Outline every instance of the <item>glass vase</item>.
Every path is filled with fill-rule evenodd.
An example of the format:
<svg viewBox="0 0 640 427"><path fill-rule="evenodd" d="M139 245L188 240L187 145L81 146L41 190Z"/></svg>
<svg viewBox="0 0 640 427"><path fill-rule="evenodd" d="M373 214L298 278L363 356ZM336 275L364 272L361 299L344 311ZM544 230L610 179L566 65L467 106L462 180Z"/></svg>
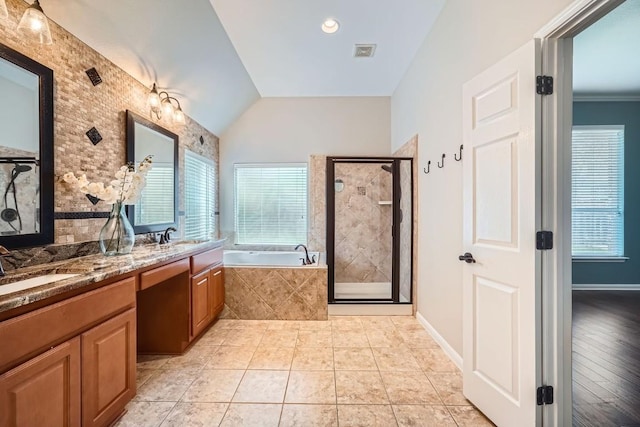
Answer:
<svg viewBox="0 0 640 427"><path fill-rule="evenodd" d="M124 207L122 202L117 202L112 205L112 209L108 220L101 230L99 237L99 243L101 252L107 256L111 256L128 254L132 251L135 241L135 236L133 228L124 212Z"/></svg>

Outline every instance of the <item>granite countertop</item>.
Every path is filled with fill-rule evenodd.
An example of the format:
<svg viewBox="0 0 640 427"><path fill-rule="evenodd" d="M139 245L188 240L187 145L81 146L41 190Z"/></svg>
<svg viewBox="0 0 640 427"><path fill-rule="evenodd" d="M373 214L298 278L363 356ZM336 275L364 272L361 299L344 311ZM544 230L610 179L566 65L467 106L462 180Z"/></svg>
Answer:
<svg viewBox="0 0 640 427"><path fill-rule="evenodd" d="M136 245L131 254L118 256L107 257L101 254L97 254L13 270L0 280L0 290L2 285L48 274L79 274L76 276L5 295L0 295L0 313L9 310L96 283L106 279L174 259L181 258L190 254L222 246L224 240L220 240L201 242L177 242L164 245L152 244Z"/></svg>

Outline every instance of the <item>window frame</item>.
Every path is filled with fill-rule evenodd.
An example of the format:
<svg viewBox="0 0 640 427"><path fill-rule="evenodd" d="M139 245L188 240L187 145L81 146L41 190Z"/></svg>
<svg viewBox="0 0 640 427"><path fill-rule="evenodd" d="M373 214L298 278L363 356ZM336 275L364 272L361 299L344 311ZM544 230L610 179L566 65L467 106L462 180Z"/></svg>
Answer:
<svg viewBox="0 0 640 427"><path fill-rule="evenodd" d="M204 239L206 240L211 239L218 235L218 221L216 217L217 185L218 175L217 166L215 161L185 148L184 165L185 192L184 199L184 213L185 217L184 228L184 238L198 240ZM188 220L188 205L187 194L188 190L187 181L187 162L189 157L203 163L211 168L211 175L212 179L211 186L211 198L209 203L211 210L209 214L211 221L212 230L208 232L209 236L204 237L188 235L187 218Z"/></svg>
<svg viewBox="0 0 640 427"><path fill-rule="evenodd" d="M258 246L279 247L288 247L299 244L307 245L309 237L310 222L309 215L310 210L309 203L309 190L310 186L309 179L309 165L305 162L260 162L258 163L235 163L233 167L234 184L233 191L234 238L234 245L241 247L254 247ZM304 168L306 176L305 189L305 207L304 240L288 243L243 242L239 242L238 221L238 184L237 169L244 168L268 169L285 168Z"/></svg>
<svg viewBox="0 0 640 427"><path fill-rule="evenodd" d="M584 131L591 130L605 130L621 132L622 136L619 146L619 151L618 155L620 160L617 170L619 175L619 185L617 189L618 194L620 217L620 225L621 233L618 234L620 240L619 245L621 249L621 253L609 255L591 254L593 255L585 254L575 255L573 249L574 230L573 225L574 223L573 218L574 204L573 197L574 191L571 192L571 202L572 222L571 233L572 237L571 244L571 251L572 261L577 262L624 262L630 258L625 255L625 176L625 124L617 125L573 125L571 129L572 140L571 155L571 180L573 189L573 165L575 164L574 153L574 130L580 130Z"/></svg>

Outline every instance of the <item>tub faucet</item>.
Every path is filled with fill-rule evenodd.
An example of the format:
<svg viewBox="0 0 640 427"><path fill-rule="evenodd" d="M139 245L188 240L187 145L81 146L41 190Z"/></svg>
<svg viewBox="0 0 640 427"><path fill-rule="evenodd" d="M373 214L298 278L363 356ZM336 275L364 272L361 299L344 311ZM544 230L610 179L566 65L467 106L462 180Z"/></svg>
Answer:
<svg viewBox="0 0 640 427"><path fill-rule="evenodd" d="M298 250L301 246L304 249L305 253L305 258L302 259L303 263L303 265L309 265L313 264L313 262L309 257L308 251L306 246L302 244L300 244L296 246L294 250Z"/></svg>
<svg viewBox="0 0 640 427"><path fill-rule="evenodd" d="M0 257L9 256L11 255L11 252L3 246L0 245ZM0 277L5 276L5 271L1 261L0 262Z"/></svg>

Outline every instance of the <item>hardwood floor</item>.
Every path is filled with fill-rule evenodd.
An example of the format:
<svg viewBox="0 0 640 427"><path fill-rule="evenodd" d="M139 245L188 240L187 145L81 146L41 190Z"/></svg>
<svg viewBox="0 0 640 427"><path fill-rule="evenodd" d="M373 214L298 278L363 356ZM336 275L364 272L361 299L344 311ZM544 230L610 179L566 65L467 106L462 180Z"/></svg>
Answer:
<svg viewBox="0 0 640 427"><path fill-rule="evenodd" d="M573 425L582 427L629 426L640 426L640 291L573 291Z"/></svg>

